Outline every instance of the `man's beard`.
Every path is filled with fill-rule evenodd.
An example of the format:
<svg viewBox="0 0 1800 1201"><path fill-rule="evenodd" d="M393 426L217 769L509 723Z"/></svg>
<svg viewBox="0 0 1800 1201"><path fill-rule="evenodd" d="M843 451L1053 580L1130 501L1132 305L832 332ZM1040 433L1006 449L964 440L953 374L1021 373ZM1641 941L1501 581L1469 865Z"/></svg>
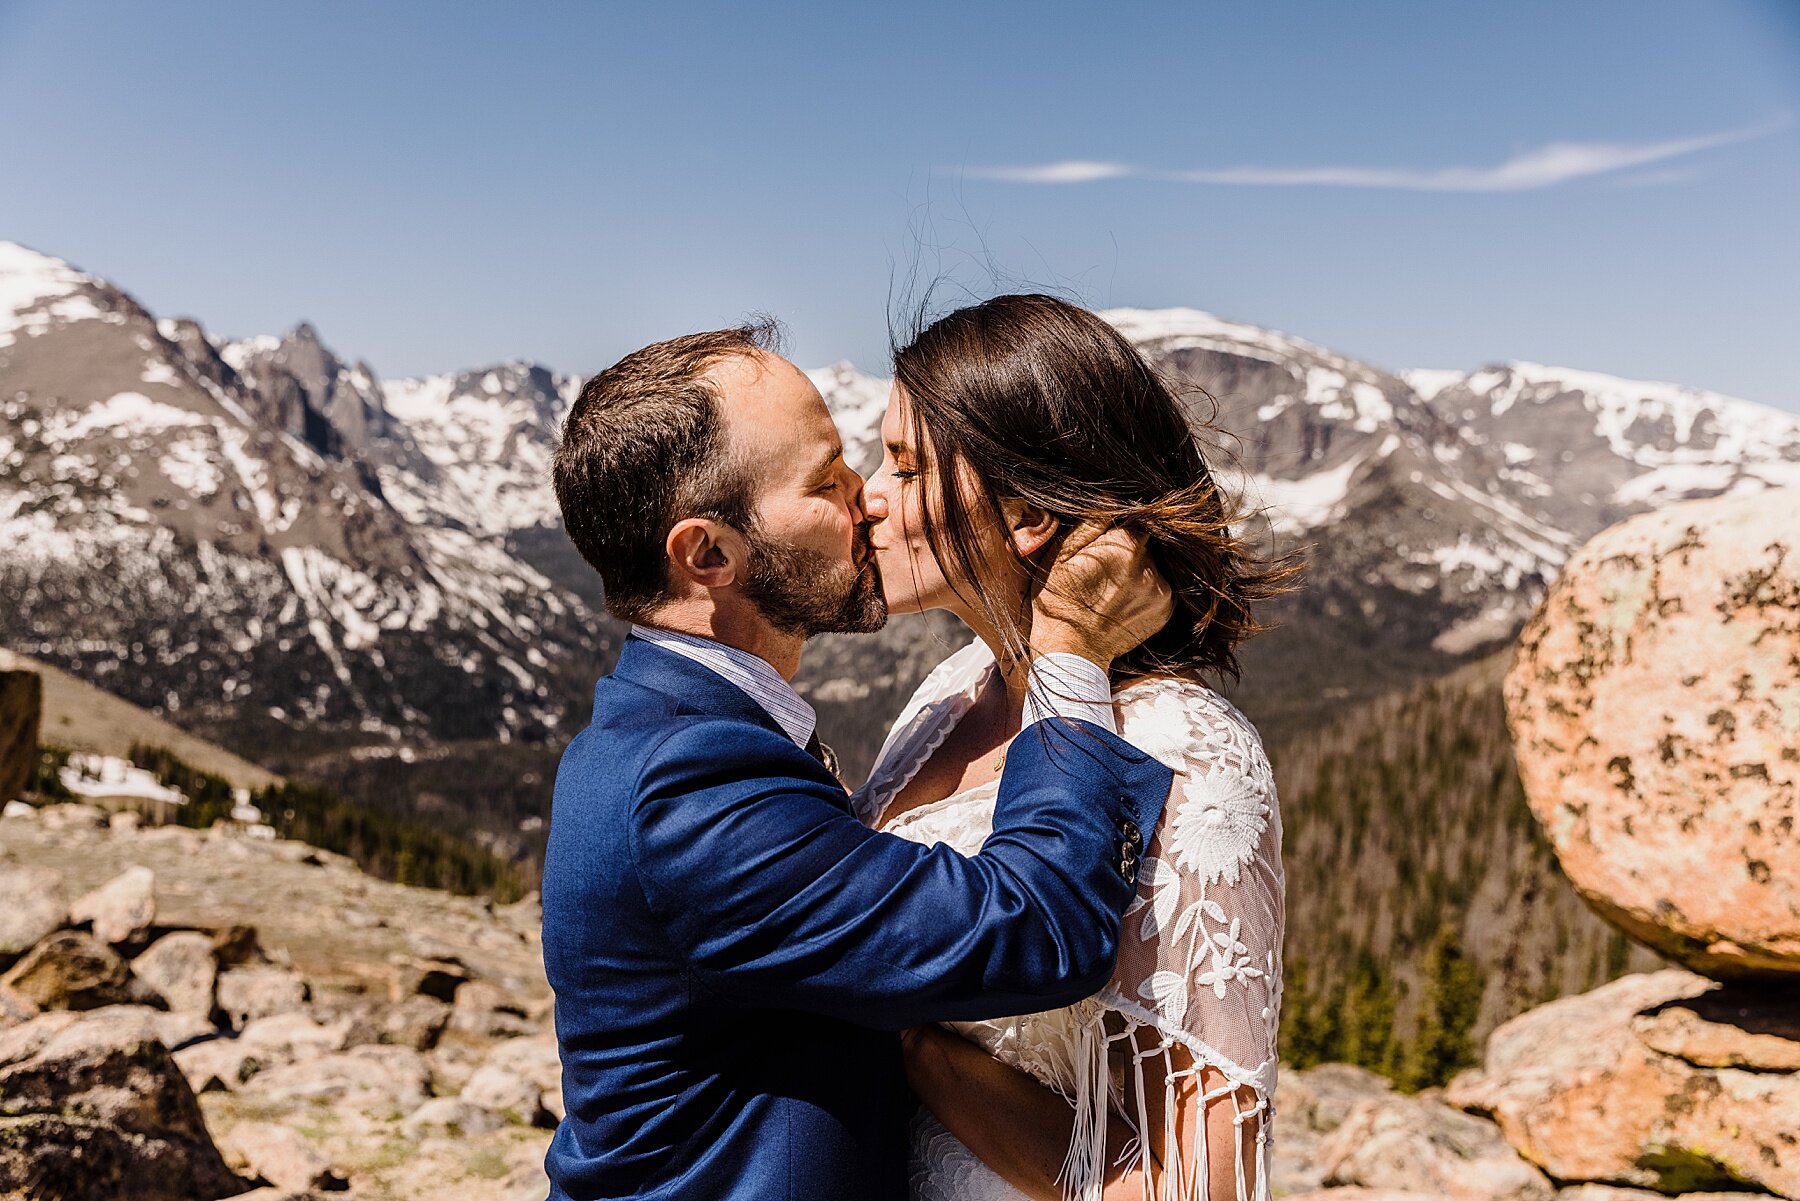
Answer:
<svg viewBox="0 0 1800 1201"><path fill-rule="evenodd" d="M742 531L749 545L749 562L740 589L769 623L783 633L806 637L825 632L873 632L884 627L888 613L866 525L857 527L854 546L862 566L822 553L765 538L753 528Z"/></svg>

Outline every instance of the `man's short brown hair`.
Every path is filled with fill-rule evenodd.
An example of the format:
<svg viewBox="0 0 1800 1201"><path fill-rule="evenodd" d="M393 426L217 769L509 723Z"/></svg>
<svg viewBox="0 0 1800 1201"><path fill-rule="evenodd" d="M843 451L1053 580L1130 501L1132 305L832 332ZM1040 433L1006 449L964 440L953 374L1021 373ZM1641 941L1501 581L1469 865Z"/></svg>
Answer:
<svg viewBox="0 0 1800 1201"><path fill-rule="evenodd" d="M772 320L758 319L736 327L687 335L641 348L588 380L568 415L553 466L554 483L567 532L580 553L601 574L608 611L623 621L644 621L670 597L664 541L677 520L703 516L745 531L754 525L754 497L742 466L731 459L717 386L705 374L719 359L778 352L779 329Z"/></svg>

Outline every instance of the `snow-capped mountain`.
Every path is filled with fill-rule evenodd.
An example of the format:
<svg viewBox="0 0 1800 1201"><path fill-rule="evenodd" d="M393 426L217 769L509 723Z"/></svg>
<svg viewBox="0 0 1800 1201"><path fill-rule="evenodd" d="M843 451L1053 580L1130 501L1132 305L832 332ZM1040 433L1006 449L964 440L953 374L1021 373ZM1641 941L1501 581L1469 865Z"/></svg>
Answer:
<svg viewBox="0 0 1800 1201"><path fill-rule="evenodd" d="M865 476L873 473L882 458L880 430L892 381L862 373L847 361L840 361L830 366L805 372L825 400L839 429L843 441L846 463Z"/></svg>
<svg viewBox="0 0 1800 1201"><path fill-rule="evenodd" d="M0 242L0 596L0 638L245 747L326 728L345 740L539 737L570 727L619 628L602 613L597 580L562 534L548 472L559 429L580 381L521 361L428 378L382 381L370 364L342 360L305 324L283 336L219 342L193 320L155 320L122 291L51 257ZM1247 645L1247 702L1269 718L1302 714L1438 672L1511 636L1572 548L1623 514L1688 496L1800 481L1800 418L1705 392L1517 363L1473 372L1392 372L1298 338L1193 310L1118 310L1104 315L1185 388L1219 474L1268 519L1261 530L1277 547L1310 546L1310 585L1277 609L1278 631ZM820 640L799 682L852 767L863 762L913 683L956 635L938 624L899 621L877 638ZM834 412L854 467L874 468L889 382L840 363L808 373Z"/></svg>
<svg viewBox="0 0 1800 1201"><path fill-rule="evenodd" d="M1588 535L1635 511L1684 498L1800 483L1800 418L1719 394L1662 383L1630 380L1589 372L1516 362L1484 367L1470 374L1413 372L1409 379L1467 442L1498 449L1507 483L1521 494L1536 497L1574 532Z"/></svg>
<svg viewBox="0 0 1800 1201"><path fill-rule="evenodd" d="M356 737L542 737L565 721L587 685L574 682L605 642L605 626L470 517L495 497L471 499L454 488L454 461L441 469L387 410L385 393L367 365L346 367L304 326L280 340L215 345L195 322L157 322L122 290L24 247L0 242L0 624L0 640L79 672L114 691L248 746L263 746L295 728L341 730Z"/></svg>

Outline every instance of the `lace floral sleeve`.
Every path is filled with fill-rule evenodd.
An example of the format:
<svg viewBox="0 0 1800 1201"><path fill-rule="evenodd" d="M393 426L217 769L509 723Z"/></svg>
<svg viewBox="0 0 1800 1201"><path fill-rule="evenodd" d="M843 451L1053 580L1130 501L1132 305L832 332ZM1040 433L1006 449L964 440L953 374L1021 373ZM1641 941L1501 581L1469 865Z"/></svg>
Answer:
<svg viewBox="0 0 1800 1201"><path fill-rule="evenodd" d="M1089 1020L1075 1042L1077 1133L1064 1169L1065 1194L1072 1198L1100 1198L1107 1108L1123 1114L1141 1134L1149 1120L1145 1065L1162 1078L1165 1159L1172 1198L1206 1198L1209 1150L1203 1137L1194 1163L1182 1162L1174 1132L1175 1091L1182 1078L1214 1067L1225 1083L1201 1095L1202 1105L1227 1097L1236 1110L1238 1201L1249 1201L1245 1165L1253 1162L1257 1201L1268 1197L1272 1104L1275 1090L1284 904L1280 823L1273 778L1256 731L1234 707L1202 684L1185 681L1151 681L1117 695L1123 737L1176 770L1177 776L1168 806L1141 864L1138 895L1126 913L1118 967L1095 1007L1116 1016ZM1177 1071L1170 1052L1184 1047L1194 1063ZM1238 1099L1246 1088L1255 1100ZM1130 1154L1142 1154L1142 1138Z"/></svg>

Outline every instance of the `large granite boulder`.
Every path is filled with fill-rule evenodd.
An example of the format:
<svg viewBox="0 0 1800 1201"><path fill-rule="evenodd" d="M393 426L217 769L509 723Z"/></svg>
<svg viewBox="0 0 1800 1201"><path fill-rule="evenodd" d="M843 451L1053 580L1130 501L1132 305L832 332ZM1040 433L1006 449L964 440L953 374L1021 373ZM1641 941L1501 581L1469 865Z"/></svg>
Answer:
<svg viewBox="0 0 1800 1201"><path fill-rule="evenodd" d="M19 798L32 778L37 766L42 698L41 678L38 672L12 668L13 661L0 652L0 803Z"/></svg>
<svg viewBox="0 0 1800 1201"><path fill-rule="evenodd" d="M193 1092L139 1014L81 1015L48 1014L0 1035L0 1196L63 1197L99 1201L208 1201L241 1193L250 1186L229 1170L209 1136Z"/></svg>
<svg viewBox="0 0 1800 1201"><path fill-rule="evenodd" d="M1521 775L1531 806L1572 883L1601 915L1661 954L1718 979L1777 975L1800 983L1800 488L1686 503L1637 517L1600 534L1572 557L1523 633L1504 691Z"/></svg>
<svg viewBox="0 0 1800 1201"><path fill-rule="evenodd" d="M1489 1040L1484 1067L1454 1079L1446 1094L1451 1103L1495 1119L1514 1148L1558 1181L1605 1183L1673 1194L1723 1189L1761 1190L1800 1199L1800 1072L1781 1068L1799 1045L1779 1032L1793 1027L1795 991L1720 984L1674 969L1622 978L1589 993L1555 1000L1503 1024ZM1718 1061L1735 1059L1749 1066L1718 1066Z"/></svg>

